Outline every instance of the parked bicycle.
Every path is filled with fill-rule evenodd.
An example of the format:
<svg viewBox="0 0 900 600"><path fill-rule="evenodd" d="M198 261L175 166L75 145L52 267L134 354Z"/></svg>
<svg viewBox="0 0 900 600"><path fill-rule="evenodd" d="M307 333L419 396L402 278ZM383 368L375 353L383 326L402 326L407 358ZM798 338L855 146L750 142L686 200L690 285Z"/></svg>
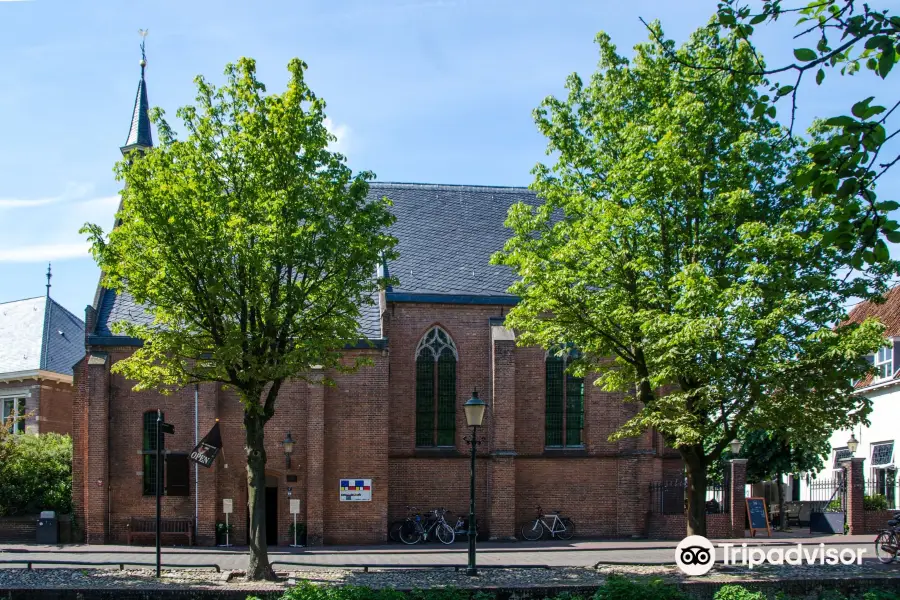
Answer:
<svg viewBox="0 0 900 600"><path fill-rule="evenodd" d="M416 507L406 506L407 513L405 518L393 522L389 529L389 536L390 540L399 543L401 542L400 533L401 528L408 522L412 521L418 514L418 510Z"/></svg>
<svg viewBox="0 0 900 600"><path fill-rule="evenodd" d="M530 541L534 541L538 540L544 536L545 532L549 532L551 537L567 540L571 539L574 535L575 531L575 523L569 518L561 517L558 511L554 511L547 515L543 513L542 509L539 505L537 508L537 516L534 520L523 525L521 532L523 538ZM546 518L549 518L550 524L548 525Z"/></svg>
<svg viewBox="0 0 900 600"><path fill-rule="evenodd" d="M455 538L454 528L449 525L445 519L446 509L441 508L432 510L428 518L417 514L409 521L404 523L399 532L400 539L403 543L411 545L421 542L427 542L432 533L440 541L445 544L452 544Z"/></svg>
<svg viewBox="0 0 900 600"><path fill-rule="evenodd" d="M469 532L469 526L468 519L463 517L462 515L459 515L454 526L454 532L455 536L464 535L468 536ZM479 533L479 529L478 528L479 524L477 518L475 521L476 534L476 538Z"/></svg>
<svg viewBox="0 0 900 600"><path fill-rule="evenodd" d="M882 530L878 533L875 542L875 549L876 555L879 561L884 564L888 564L894 561L900 552L900 517L888 520L888 529Z"/></svg>

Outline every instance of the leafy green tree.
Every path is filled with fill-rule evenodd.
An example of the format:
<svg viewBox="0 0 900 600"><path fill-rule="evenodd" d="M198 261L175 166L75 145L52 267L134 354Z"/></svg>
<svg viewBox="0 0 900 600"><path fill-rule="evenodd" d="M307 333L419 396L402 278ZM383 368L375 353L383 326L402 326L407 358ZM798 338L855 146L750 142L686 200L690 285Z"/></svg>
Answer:
<svg viewBox="0 0 900 600"><path fill-rule="evenodd" d="M732 42L747 46L755 57L752 64L738 64L725 60L700 65L670 54L670 59L695 69L694 78L715 69L741 76L751 74L772 76L768 92L756 98L755 112L775 117L779 106L792 131L800 93L813 95L829 74L836 73L848 77L842 84L856 90L865 90L859 77L849 77L865 70L884 80L890 75L900 50L900 16L889 9L875 9L857 0L723 0L719 2L716 19L710 26L733 32ZM814 166L796 181L817 198L830 197L839 224L830 234L830 239L844 249L853 248L852 266L860 270L867 264L890 260L886 241L900 242L900 224L888 214L900 206L895 200L878 200L876 184L900 159L900 153L890 142L900 131L896 118L900 99L892 97L882 104L865 91L859 91L858 99L843 114L831 116L824 122L835 134L808 149ZM772 66L765 64L755 49L754 37L760 28L783 19L797 20L791 34L797 45L791 57L782 57ZM788 135L781 142L792 142Z"/></svg>
<svg viewBox="0 0 900 600"><path fill-rule="evenodd" d="M30 512L41 510L53 510L65 515L72 512L72 442L70 436L53 433L13 435L0 433L0 445L4 456L0 464L0 515Z"/></svg>
<svg viewBox="0 0 900 600"><path fill-rule="evenodd" d="M707 529L704 505L708 470L731 440L744 430L785 428L801 420L818 433L865 420L870 401L852 396L849 383L869 368L865 358L883 343L878 322L833 327L846 316L843 306L853 297L867 298L884 289L895 264L881 263L868 278L840 278L851 254L825 241L836 226L833 202L807 194L795 181L811 168L804 154L774 142L786 133L765 114L754 113L761 76L715 71L702 75L669 59L673 53L689 64L717 64L724 60L749 68L756 60L748 48L703 27L678 49L654 23L653 41L637 46L632 62L617 54L607 34L599 34L600 67L587 84L575 73L567 79L568 98L547 98L535 115L556 164L536 166L533 188L545 202L536 210L521 204L510 208L507 223L513 235L493 262L511 266L521 278L510 290L522 299L510 313L507 322L521 333L519 343L548 347L572 342L584 352L573 371L597 374L597 386L623 392L639 403L636 414L610 437L617 439L655 430L682 455L688 480L687 533L703 535Z"/></svg>
<svg viewBox="0 0 900 600"><path fill-rule="evenodd" d="M137 383L135 389L169 390L195 382L213 381L235 390L243 406L250 515L250 579L274 577L266 552L264 425L274 416L278 395L286 379L309 379L314 367L341 369L359 367L360 361L348 366L341 360L346 343L357 342L360 307L373 302L372 295L384 282L376 278L377 265L393 255L395 240L385 232L393 220L387 199L367 202L369 171L353 176L343 156L327 149L334 138L324 127L324 102L315 96L304 80L305 64L296 58L289 63L290 81L285 93L266 95L251 58L226 67L227 84L218 89L198 76L198 105L179 109L188 136L180 141L157 108L153 113L161 144L144 155L132 155L116 166L119 179L125 182L117 226L106 236L97 225L86 226L106 287L130 294L154 316L152 325L121 323L116 330L144 341L139 350L112 368Z"/></svg>

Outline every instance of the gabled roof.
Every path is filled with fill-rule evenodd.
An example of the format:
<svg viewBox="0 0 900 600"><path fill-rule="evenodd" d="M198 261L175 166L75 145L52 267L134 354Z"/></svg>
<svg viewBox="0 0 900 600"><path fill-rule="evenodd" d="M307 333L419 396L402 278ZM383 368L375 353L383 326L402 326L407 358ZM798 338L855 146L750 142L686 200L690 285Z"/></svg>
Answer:
<svg viewBox="0 0 900 600"><path fill-rule="evenodd" d="M885 327L884 334L886 338L900 338L900 285L889 290L884 296L884 301L880 303L869 301L860 302L851 310L845 323L861 323L869 318L877 318ZM887 387L900 383L900 355L895 351L893 360L894 372L891 376L876 380L873 374L868 374L854 385L856 390Z"/></svg>
<svg viewBox="0 0 900 600"><path fill-rule="evenodd" d="M387 265L389 274L400 281L387 294L387 301L452 302L511 304L516 300L507 290L515 280L515 274L507 267L488 264L491 255L502 248L510 233L504 225L509 207L515 203L540 204L535 194L526 188L395 183L371 183L369 195L371 199L387 197L393 201L392 211L397 218L390 231L398 240L399 258ZM148 323L152 321L150 315L129 296L104 290L99 299L96 336L112 336L110 326L117 321ZM360 335L368 339L381 339L380 309L376 306L361 306Z"/></svg>
<svg viewBox="0 0 900 600"><path fill-rule="evenodd" d="M870 317L875 317L884 324L886 329L884 333L886 337L900 337L900 285L891 289L885 294L883 304L870 301L863 301L856 305L849 313L846 323L861 323Z"/></svg>
<svg viewBox="0 0 900 600"><path fill-rule="evenodd" d="M74 364L84 355L84 323L51 298L44 296L0 304L0 375L8 373L46 371L72 376Z"/></svg>

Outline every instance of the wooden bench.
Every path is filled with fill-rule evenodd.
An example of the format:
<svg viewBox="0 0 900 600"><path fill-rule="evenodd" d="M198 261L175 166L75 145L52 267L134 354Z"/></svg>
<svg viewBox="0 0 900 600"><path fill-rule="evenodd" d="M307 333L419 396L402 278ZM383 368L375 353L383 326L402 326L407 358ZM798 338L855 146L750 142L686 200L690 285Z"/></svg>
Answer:
<svg viewBox="0 0 900 600"><path fill-rule="evenodd" d="M161 538L163 539L175 537L184 539L189 546L194 545L194 526L193 519L189 518L165 518L161 520ZM128 544L132 545L134 537L155 539L156 527L156 519L143 517L130 517L128 524Z"/></svg>

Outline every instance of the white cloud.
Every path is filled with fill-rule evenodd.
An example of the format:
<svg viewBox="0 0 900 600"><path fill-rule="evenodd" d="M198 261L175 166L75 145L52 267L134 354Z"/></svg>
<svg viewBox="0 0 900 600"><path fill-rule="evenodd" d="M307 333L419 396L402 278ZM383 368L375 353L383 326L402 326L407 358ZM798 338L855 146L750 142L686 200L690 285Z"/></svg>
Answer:
<svg viewBox="0 0 900 600"><path fill-rule="evenodd" d="M0 248L0 262L9 262L22 263L56 261L68 259L89 257L90 243L84 243L32 245L5 249Z"/></svg>
<svg viewBox="0 0 900 600"><path fill-rule="evenodd" d="M4 198L0 197L0 209L30 208L75 200L85 197L93 189L93 185L82 183L69 183L66 187L65 191L56 196L30 199L26 198ZM0 2L5 1L9 0L0 0Z"/></svg>
<svg viewBox="0 0 900 600"><path fill-rule="evenodd" d="M9 213L15 212L16 227L6 228L0 239L0 263L27 263L89 258L89 243L79 231L86 222L97 223L107 231L112 224L119 202L119 195L89 197L94 186L86 184L69 184L61 194L42 198L24 199L8 198L0 200L0 222L5 221Z"/></svg>
<svg viewBox="0 0 900 600"><path fill-rule="evenodd" d="M335 142L333 142L329 145L331 150L346 155L350 146L351 131L349 126L344 124L337 124L328 117L326 117L323 122L324 125L329 132L337 138Z"/></svg>

